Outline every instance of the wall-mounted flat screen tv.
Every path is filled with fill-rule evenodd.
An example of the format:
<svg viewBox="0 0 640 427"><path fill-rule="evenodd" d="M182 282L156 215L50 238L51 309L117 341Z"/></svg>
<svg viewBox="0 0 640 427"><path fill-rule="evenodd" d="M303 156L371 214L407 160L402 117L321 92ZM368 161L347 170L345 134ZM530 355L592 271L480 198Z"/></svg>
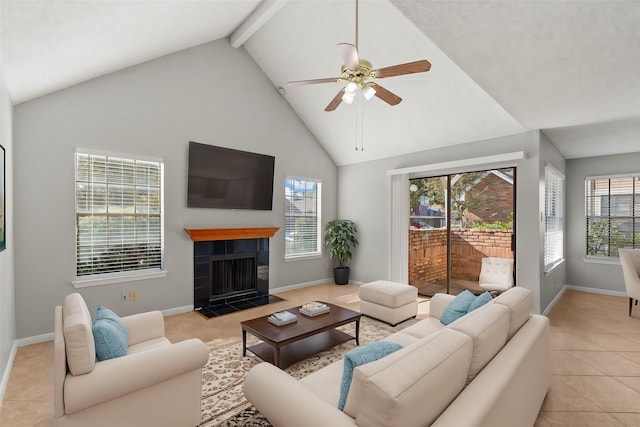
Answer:
<svg viewBox="0 0 640 427"><path fill-rule="evenodd" d="M275 157L271 156L193 142L189 142L188 169L188 184L187 207L203 208L267 210L272 210L273 186Z"/></svg>

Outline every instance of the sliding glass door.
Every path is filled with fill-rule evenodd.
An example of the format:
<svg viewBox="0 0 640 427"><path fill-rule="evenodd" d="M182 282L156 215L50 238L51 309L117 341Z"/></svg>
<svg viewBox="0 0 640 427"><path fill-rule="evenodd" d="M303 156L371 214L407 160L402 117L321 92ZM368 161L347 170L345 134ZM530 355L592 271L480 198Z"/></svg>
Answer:
<svg viewBox="0 0 640 427"><path fill-rule="evenodd" d="M413 178L409 180L409 210L410 214L409 229L409 283L417 287L421 295L432 295L439 292L456 294L466 289L478 294L483 290L477 285L483 258L491 256L507 258L515 258L514 231L516 168L504 168L431 177Z"/></svg>

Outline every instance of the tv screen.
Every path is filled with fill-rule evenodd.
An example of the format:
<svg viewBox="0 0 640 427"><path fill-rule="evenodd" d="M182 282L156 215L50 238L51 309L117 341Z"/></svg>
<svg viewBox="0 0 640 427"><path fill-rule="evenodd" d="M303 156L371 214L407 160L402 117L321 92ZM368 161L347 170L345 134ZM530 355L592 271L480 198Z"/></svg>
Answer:
<svg viewBox="0 0 640 427"><path fill-rule="evenodd" d="M187 207L204 208L267 210L272 210L273 184L275 157L271 156L203 144L195 142L189 142Z"/></svg>

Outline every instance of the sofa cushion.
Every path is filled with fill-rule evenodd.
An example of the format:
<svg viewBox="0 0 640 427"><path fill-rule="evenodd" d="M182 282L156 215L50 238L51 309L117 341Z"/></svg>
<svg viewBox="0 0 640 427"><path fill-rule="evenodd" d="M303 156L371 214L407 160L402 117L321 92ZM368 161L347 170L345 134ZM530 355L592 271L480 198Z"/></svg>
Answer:
<svg viewBox="0 0 640 427"><path fill-rule="evenodd" d="M353 370L357 367L380 359L402 348L402 346L392 342L380 341L361 346L347 352L344 357L344 366L340 389L340 396L338 404L338 409L343 410L352 380L353 374Z"/></svg>
<svg viewBox="0 0 640 427"><path fill-rule="evenodd" d="M473 312L448 327L465 334L471 338L473 342L473 355L467 377L467 385L481 371L502 348L506 344L509 325L510 310L503 306L495 304L489 304Z"/></svg>
<svg viewBox="0 0 640 427"><path fill-rule="evenodd" d="M409 427L431 425L455 398L464 387L467 373L471 361L472 347L471 339L463 334L448 328L419 341L421 345L412 348L405 354L403 349L376 362L362 366L355 369L364 371L371 366L398 355L403 356L399 362L389 365L367 378L355 422L360 426L398 426Z"/></svg>
<svg viewBox="0 0 640 427"><path fill-rule="evenodd" d="M128 345L128 332L126 327L116 313L109 309L99 305L97 309L95 318L92 327L96 349L96 356L99 361L111 359L127 355Z"/></svg>
<svg viewBox="0 0 640 427"><path fill-rule="evenodd" d="M465 290L456 296L446 308L442 314L440 321L442 324L447 325L451 323L461 317L467 314L468 310L470 306L476 298L474 294L467 290Z"/></svg>
<svg viewBox="0 0 640 427"><path fill-rule="evenodd" d="M529 318L531 311L533 298L530 290L520 286L517 286L510 289L494 299L493 303L501 304L507 307L511 311L509 329L507 340L510 340L520 328Z"/></svg>
<svg viewBox="0 0 640 427"><path fill-rule="evenodd" d="M414 337L420 339L432 334L442 329L444 326L438 318L432 317L427 317L412 325L405 328L390 337L392 337L395 335L405 335ZM404 343L394 339L393 341L402 344ZM387 336L386 340L393 340L388 338Z"/></svg>
<svg viewBox="0 0 640 427"><path fill-rule="evenodd" d="M66 296L63 305L63 332L65 343L67 363L69 371L72 375L81 375L93 371L96 362L95 345L92 330L92 322L91 315L83 299L79 293L73 293Z"/></svg>
<svg viewBox="0 0 640 427"><path fill-rule="evenodd" d="M473 311L482 306L486 304L492 300L491 294L489 292L485 292L480 295L476 297L469 307L468 312L469 312Z"/></svg>

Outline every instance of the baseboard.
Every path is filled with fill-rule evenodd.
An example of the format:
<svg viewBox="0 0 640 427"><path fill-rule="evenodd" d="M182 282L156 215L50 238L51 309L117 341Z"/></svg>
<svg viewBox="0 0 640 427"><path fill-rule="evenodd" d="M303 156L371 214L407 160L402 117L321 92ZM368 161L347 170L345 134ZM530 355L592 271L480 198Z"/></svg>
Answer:
<svg viewBox="0 0 640 427"><path fill-rule="evenodd" d="M277 293L297 289L318 285L321 284L330 283L334 280L331 278L322 279L308 282L291 285L275 288L270 288L270 293Z"/></svg>
<svg viewBox="0 0 640 427"><path fill-rule="evenodd" d="M559 300L566 290L568 285L564 285L555 297L549 304L546 308L542 313L542 315L547 316L548 314L555 305Z"/></svg>
<svg viewBox="0 0 640 427"><path fill-rule="evenodd" d="M599 288L586 287L582 286L566 285L566 289L575 290L585 292L600 294L612 296L627 297L626 292L598 289Z"/></svg>
<svg viewBox="0 0 640 427"><path fill-rule="evenodd" d="M584 292L606 295L611 296L623 297L627 297L626 293L624 292L610 290L606 290L595 288L581 286L569 285L564 285L560 291L543 312L542 314L546 316L551 310L559 300L566 290L574 290Z"/></svg>
<svg viewBox="0 0 640 427"><path fill-rule="evenodd" d="M163 310L162 311L163 316L165 317L178 314L189 312L194 310L194 304L190 305Z"/></svg>
<svg viewBox="0 0 640 427"><path fill-rule="evenodd" d="M16 340L14 340L10 355L6 365L1 379L0 386L0 408L2 404L8 383L10 375L16 354L18 345Z"/></svg>
<svg viewBox="0 0 640 427"><path fill-rule="evenodd" d="M40 343L42 342L53 341L54 337L53 331L52 333L43 334L41 335L23 338L17 340L17 347L22 347L28 345Z"/></svg>

